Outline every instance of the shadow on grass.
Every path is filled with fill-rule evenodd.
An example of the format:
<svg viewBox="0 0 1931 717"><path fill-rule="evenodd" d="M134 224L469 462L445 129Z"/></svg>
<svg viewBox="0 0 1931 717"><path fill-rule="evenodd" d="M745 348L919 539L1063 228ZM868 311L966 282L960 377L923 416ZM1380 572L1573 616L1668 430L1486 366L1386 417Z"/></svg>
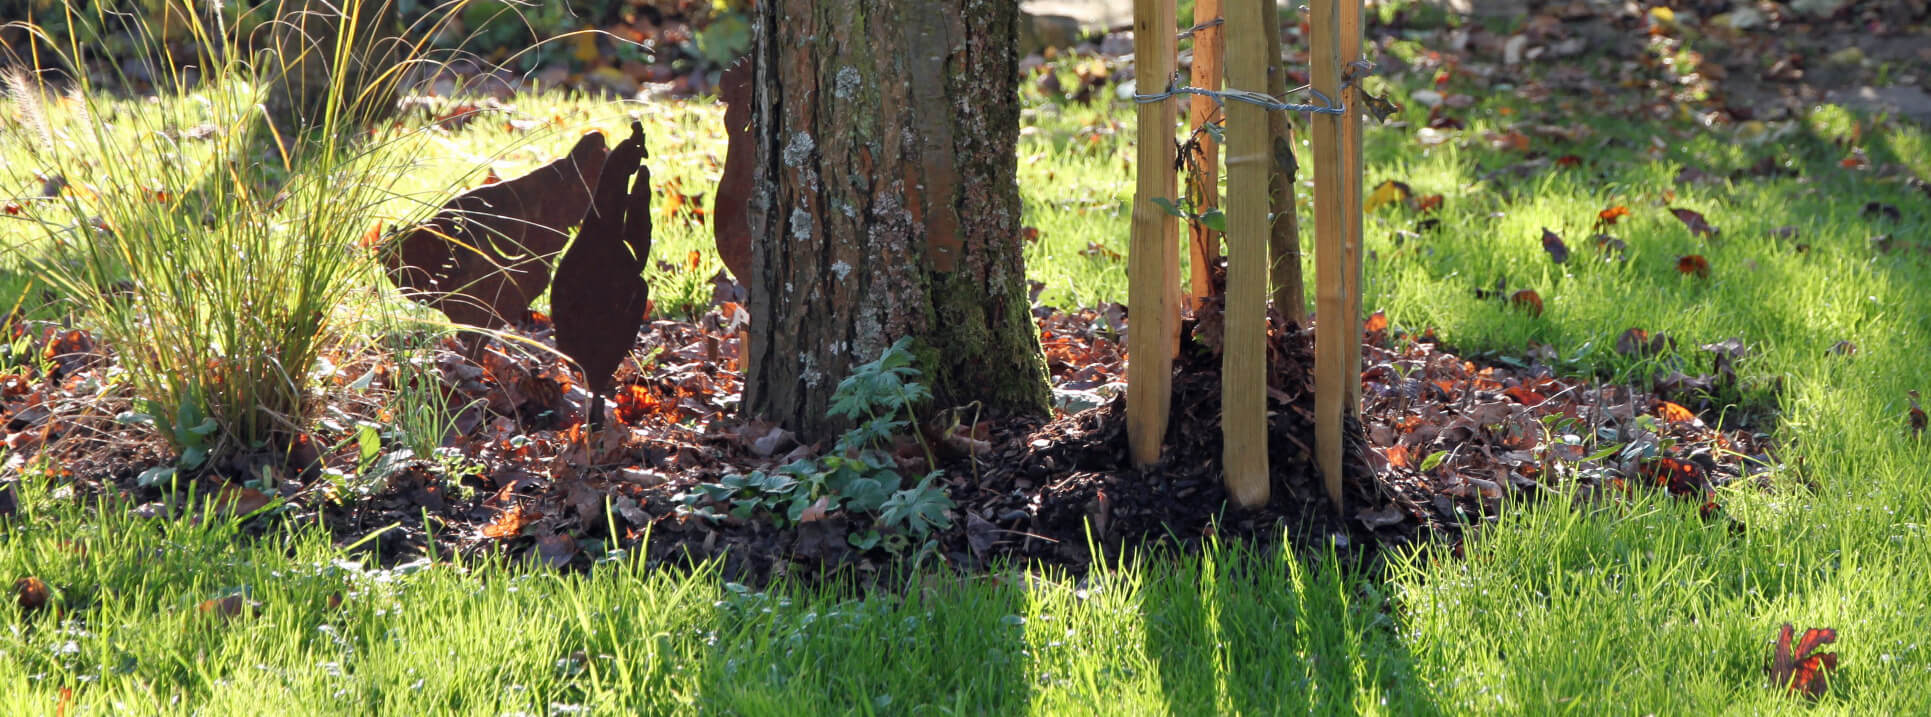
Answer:
<svg viewBox="0 0 1931 717"><path fill-rule="evenodd" d="M1172 714L1334 714L1386 710L1399 714L1440 714L1415 672L1414 660L1394 633L1395 623L1377 580L1363 576L1330 557L1314 560L1281 552L1260 553L1244 546L1188 558L1145 586L1146 652L1156 661L1167 708Z"/></svg>

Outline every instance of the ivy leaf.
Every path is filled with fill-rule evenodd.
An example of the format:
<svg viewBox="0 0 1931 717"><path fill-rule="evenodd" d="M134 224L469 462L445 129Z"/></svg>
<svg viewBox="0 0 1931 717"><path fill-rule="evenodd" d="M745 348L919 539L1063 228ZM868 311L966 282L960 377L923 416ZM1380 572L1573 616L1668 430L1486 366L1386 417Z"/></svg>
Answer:
<svg viewBox="0 0 1931 717"><path fill-rule="evenodd" d="M1226 217L1222 210L1215 208L1203 213L1199 218L1200 223L1204 226L1214 231L1222 233L1226 233Z"/></svg>
<svg viewBox="0 0 1931 717"><path fill-rule="evenodd" d="M1437 451L1430 454L1424 458L1420 466L1420 471L1425 472L1430 471L1441 464L1449 454L1445 451Z"/></svg>

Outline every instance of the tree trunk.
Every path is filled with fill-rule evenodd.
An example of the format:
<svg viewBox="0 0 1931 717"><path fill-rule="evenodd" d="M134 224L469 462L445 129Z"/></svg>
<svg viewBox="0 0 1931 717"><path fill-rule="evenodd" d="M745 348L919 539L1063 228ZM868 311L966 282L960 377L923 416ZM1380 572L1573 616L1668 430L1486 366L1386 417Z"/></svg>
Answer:
<svg viewBox="0 0 1931 717"><path fill-rule="evenodd" d="M843 429L824 415L831 396L851 366L874 359L899 336L916 337L919 366L942 407L979 401L987 411L1044 413L1050 405L1044 363L1027 298L1019 229L1020 205L1016 185L1017 101L1016 0L767 0L758 4L754 121L757 138L757 187L752 202L751 321L744 406L748 414L776 420L813 440Z"/></svg>

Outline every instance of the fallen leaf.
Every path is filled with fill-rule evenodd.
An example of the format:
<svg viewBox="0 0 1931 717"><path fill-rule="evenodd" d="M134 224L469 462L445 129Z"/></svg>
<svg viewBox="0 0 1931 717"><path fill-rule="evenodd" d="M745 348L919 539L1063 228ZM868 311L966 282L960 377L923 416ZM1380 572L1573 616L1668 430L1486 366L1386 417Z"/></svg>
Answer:
<svg viewBox="0 0 1931 717"><path fill-rule="evenodd" d="M1487 138L1491 148L1500 151L1512 151L1526 153L1531 149L1531 138L1519 131L1511 130L1505 133L1488 133Z"/></svg>
<svg viewBox="0 0 1931 717"><path fill-rule="evenodd" d="M1920 394L1916 389L1908 391L1908 396L1910 404L1909 413L1909 424L1914 438L1921 438L1927 424L1927 416L1920 404Z"/></svg>
<svg viewBox="0 0 1931 717"><path fill-rule="evenodd" d="M1411 458L1409 450L1405 445L1397 444L1388 447L1384 453L1386 459L1391 466L1399 468L1405 468L1409 466L1411 462Z"/></svg>
<svg viewBox="0 0 1931 717"><path fill-rule="evenodd" d="M236 593L224 597L207 600L197 604L197 611L202 614L230 620L252 613L259 616L259 605L247 599L244 594Z"/></svg>
<svg viewBox="0 0 1931 717"><path fill-rule="evenodd" d="M1693 275L1699 278L1708 278L1710 274L1709 262L1701 255L1693 254L1679 257L1676 266L1677 270L1684 275Z"/></svg>
<svg viewBox="0 0 1931 717"><path fill-rule="evenodd" d="M217 513L227 517L247 517L275 502L276 498L257 490L225 482L218 490L213 500Z"/></svg>
<svg viewBox="0 0 1931 717"><path fill-rule="evenodd" d="M1591 239L1596 248L1603 256L1604 261L1622 259L1626 260L1627 244L1622 240L1614 236L1606 234L1594 234Z"/></svg>
<svg viewBox="0 0 1931 717"><path fill-rule="evenodd" d="M1828 350L1829 353L1841 356L1852 356L1856 354L1858 349L1856 344L1847 340L1841 340L1834 343Z"/></svg>
<svg viewBox="0 0 1931 717"><path fill-rule="evenodd" d="M1364 323L1364 332L1369 333L1374 333L1386 331L1389 325L1388 321L1383 311L1376 311L1367 318Z"/></svg>
<svg viewBox="0 0 1931 717"><path fill-rule="evenodd" d="M1554 262L1558 264L1564 263L1568 257L1568 248L1558 235L1544 226L1541 238L1542 247Z"/></svg>
<svg viewBox="0 0 1931 717"><path fill-rule="evenodd" d="M1644 329L1632 327L1623 332L1617 339L1615 350L1622 355L1631 355L1643 358L1659 355L1674 343L1668 336L1660 332L1653 335Z"/></svg>
<svg viewBox="0 0 1931 717"><path fill-rule="evenodd" d="M831 506L831 496L827 495L821 497L802 511L798 520L800 524L814 522L825 518Z"/></svg>
<svg viewBox="0 0 1931 717"><path fill-rule="evenodd" d="M1901 211L1895 206L1874 201L1866 203L1862 210L1861 215L1868 219L1883 219L1895 223L1901 221Z"/></svg>
<svg viewBox="0 0 1931 717"><path fill-rule="evenodd" d="M51 599L51 591L48 585L38 577L29 576L18 579L14 586L18 606L23 612L30 613L43 609L48 605Z"/></svg>
<svg viewBox="0 0 1931 717"><path fill-rule="evenodd" d="M1582 158L1573 154L1559 156L1555 161L1555 165L1559 168L1573 168L1580 167L1583 162Z"/></svg>
<svg viewBox="0 0 1931 717"><path fill-rule="evenodd" d="M1659 401L1656 410L1658 416L1671 423L1692 423L1698 420L1694 413L1679 404L1667 401Z"/></svg>
<svg viewBox="0 0 1931 717"><path fill-rule="evenodd" d="M1510 303L1514 306L1527 310L1532 316L1540 316L1543 312L1543 303L1538 294L1532 290L1524 289L1516 292L1510 296Z"/></svg>
<svg viewBox="0 0 1931 717"><path fill-rule="evenodd" d="M1388 204L1409 202L1413 194L1412 189L1405 183L1393 180L1387 180L1376 187L1364 201L1363 208L1365 212L1371 213Z"/></svg>
<svg viewBox="0 0 1931 717"><path fill-rule="evenodd" d="M1690 231L1693 236L1700 236L1708 238L1715 238L1721 231L1711 226L1702 214L1694 210L1678 208L1669 209Z"/></svg>
<svg viewBox="0 0 1931 717"><path fill-rule="evenodd" d="M517 504L499 514L497 518L484 526L480 533L485 537L499 540L513 538L521 535L526 525L535 519L536 515L521 504Z"/></svg>
<svg viewBox="0 0 1931 717"><path fill-rule="evenodd" d="M1445 200L1443 194L1431 194L1420 197L1416 203L1416 209L1421 212L1431 212L1439 210L1443 205Z"/></svg>
<svg viewBox="0 0 1931 717"><path fill-rule="evenodd" d="M1086 248L1080 251L1081 255L1098 258L1101 257L1113 260L1119 260L1123 258L1122 254L1096 241L1089 241Z"/></svg>
<svg viewBox="0 0 1931 717"><path fill-rule="evenodd" d="M1770 672L1773 681L1787 691L1800 693L1813 699L1821 696L1827 689L1828 673L1837 669L1838 657L1837 653L1818 653L1818 648L1836 641L1836 630L1828 628L1808 628L1793 645L1794 628L1790 623L1783 623L1780 628L1775 644Z"/></svg>
<svg viewBox="0 0 1931 717"><path fill-rule="evenodd" d="M570 535L558 533L539 537L536 542L536 552L543 562L554 569L565 569L580 551L577 543Z"/></svg>
<svg viewBox="0 0 1931 717"><path fill-rule="evenodd" d="M1627 206L1621 205L1616 205L1600 211L1598 215L1598 226L1608 226L1616 224L1621 218L1630 215L1631 211Z"/></svg>
<svg viewBox="0 0 1931 717"><path fill-rule="evenodd" d="M357 247L366 250L378 250L382 243L384 224L378 220L369 230L359 237L356 243Z"/></svg>

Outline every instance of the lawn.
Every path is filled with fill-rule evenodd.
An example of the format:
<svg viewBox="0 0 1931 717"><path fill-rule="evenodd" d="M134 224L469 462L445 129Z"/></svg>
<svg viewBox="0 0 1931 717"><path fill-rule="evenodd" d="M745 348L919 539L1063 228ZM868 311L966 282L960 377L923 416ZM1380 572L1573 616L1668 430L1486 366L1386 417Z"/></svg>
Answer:
<svg viewBox="0 0 1931 717"><path fill-rule="evenodd" d="M629 713L1550 713L1781 713L1809 709L1765 674L1778 624L1836 628L1839 665L1817 707L1852 713L1931 713L1931 658L1921 633L1931 612L1931 497L1926 444L1909 429L1907 391L1927 388L1921 366L1931 351L1931 202L1901 176L1931 177L1931 131L1906 122L1822 107L1791 120L1705 124L1690 116L1640 120L1578 100L1478 91L1445 143L1424 144L1426 71L1391 75L1382 87L1406 109L1367 134L1368 187L1396 179L1443 201L1433 213L1394 205L1369 213L1365 306L1412 330L1430 329L1468 356L1506 357L1551 350L1565 372L1617 382L1647 382L1673 357L1700 368L1698 345L1741 338L1739 409L1758 414L1781 448L1777 470L1721 488L1720 501L1741 528L1700 519L1695 505L1640 490L1624 500L1582 501L1558 491L1483 523L1458 550L1428 545L1358 565L1323 553L1217 545L1198 555L1128 561L1076 576L1015 566L981 575L923 572L895 590L864 593L783 582L758 591L725 580L714 565L655 571L616 549L583 574L494 560L465 565L430 559L386 568L310 524L251 530L217 509L198 520L151 520L119 503L77 499L55 465L10 461L16 511L0 519L0 578L44 581L45 607L0 606L0 701L8 712ZM1026 257L1044 303L1077 306L1123 301L1133 140L1131 105L1106 88L1090 106L1027 91L1019 164L1026 225L1040 230ZM404 132L382 146L406 166L387 200L365 208L368 227L416 216L451 190L522 172L563 151L581 130L646 122L653 170L691 194L708 193L722 166L721 110L712 100L618 102L527 95L461 129ZM660 221L652 291L661 312L696 312L710 303L709 276L718 266L701 223ZM49 238L18 220L0 222L8 299L42 290L27 262ZM158 119L115 123L108 133L178 123L224 103L186 98L106 102L120 116ZM372 273L349 291L346 314L387 316L393 330L421 330L427 319L384 294ZM0 192L26 192L36 160L19 142L21 117L0 112ZM1616 352L1617 337L1633 326L1676 338L1664 357L1641 359ZM1537 291L1546 309L1536 316L1475 294L1498 283ZM1697 237L1669 209L1697 210L1720 235ZM1544 228L1566 239L1571 257L1559 265L1544 251ZM1607 261L1588 237L1605 230L1628 245ZM1705 257L1707 277L1677 270L1684 255ZM114 176L167 176L168 167L132 166ZM1630 210L1614 227L1598 227L1604 209ZM1055 65L1071 87L1082 59Z"/></svg>

